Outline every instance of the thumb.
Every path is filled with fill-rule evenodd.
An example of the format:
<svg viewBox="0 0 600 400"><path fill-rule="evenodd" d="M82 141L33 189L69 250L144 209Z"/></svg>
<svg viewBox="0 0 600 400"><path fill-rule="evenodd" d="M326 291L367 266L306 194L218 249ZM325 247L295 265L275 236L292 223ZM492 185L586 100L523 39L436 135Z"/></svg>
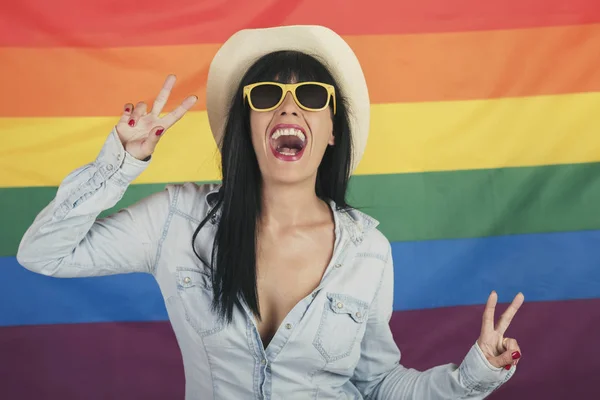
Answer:
<svg viewBox="0 0 600 400"><path fill-rule="evenodd" d="M163 135L165 131L164 127L158 126L152 129L149 133L143 144L143 148L144 152L150 155L154 152L154 150L160 139Z"/></svg>
<svg viewBox="0 0 600 400"><path fill-rule="evenodd" d="M511 354L513 352L509 350L508 350L496 357L491 360L490 361L491 364L498 367L505 367L513 364L514 361Z"/></svg>
<svg viewBox="0 0 600 400"><path fill-rule="evenodd" d="M491 364L498 367L504 367L508 369L513 365L515 365L521 357L520 347L515 339L505 339L504 342L505 351L496 357L490 360Z"/></svg>

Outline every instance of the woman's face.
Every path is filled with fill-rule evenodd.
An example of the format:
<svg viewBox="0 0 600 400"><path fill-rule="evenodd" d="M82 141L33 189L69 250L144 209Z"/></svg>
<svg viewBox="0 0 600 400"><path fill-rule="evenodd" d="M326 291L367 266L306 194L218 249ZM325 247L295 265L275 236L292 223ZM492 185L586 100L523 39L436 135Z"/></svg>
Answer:
<svg viewBox="0 0 600 400"><path fill-rule="evenodd" d="M299 107L296 103L291 93L287 93L285 98L278 108L267 112L258 112L250 109L250 125L253 146L256 154L263 181L267 182L292 183L315 179L318 168L328 145L334 145L333 125L330 107L320 111L307 111Z"/></svg>

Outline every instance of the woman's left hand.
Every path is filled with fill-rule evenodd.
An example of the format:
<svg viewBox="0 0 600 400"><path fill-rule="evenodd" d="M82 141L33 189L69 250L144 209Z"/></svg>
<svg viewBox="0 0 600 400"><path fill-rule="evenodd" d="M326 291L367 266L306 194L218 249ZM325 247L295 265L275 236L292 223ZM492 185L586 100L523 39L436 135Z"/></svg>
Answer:
<svg viewBox="0 0 600 400"><path fill-rule="evenodd" d="M483 353L489 362L496 367L503 367L508 370L514 365L516 365L521 357L521 350L516 340L512 338L506 338L504 335L510 324L513 318L524 301L524 297L522 293L517 294L508 308L502 315L496 326L494 323L494 314L498 298L497 294L494 290L488 298L483 315L481 334L477 342Z"/></svg>

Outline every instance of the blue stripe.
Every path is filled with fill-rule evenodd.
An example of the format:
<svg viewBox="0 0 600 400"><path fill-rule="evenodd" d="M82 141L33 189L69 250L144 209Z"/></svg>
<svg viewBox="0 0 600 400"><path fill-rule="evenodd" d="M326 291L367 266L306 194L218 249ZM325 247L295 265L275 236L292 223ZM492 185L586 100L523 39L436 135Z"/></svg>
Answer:
<svg viewBox="0 0 600 400"><path fill-rule="evenodd" d="M134 321L160 321L168 319L162 296L153 276L139 273L87 278L53 278L30 272L19 265L15 257L1 257L0 262L0 326L68 323Z"/></svg>
<svg viewBox="0 0 600 400"><path fill-rule="evenodd" d="M517 292L522 291L528 301L552 301L600 297L600 231L583 231L579 232L521 235L499 237L413 242L400 242L392 244L395 267L395 283L394 310L406 310L477 304L483 304L492 289L498 290L501 302L510 301ZM167 315L159 289L152 276L144 274L131 274L90 278L58 279L35 274L19 266L14 257L2 257L0 261L0 326L39 324L122 321L148 321L167 320Z"/></svg>
<svg viewBox="0 0 600 400"><path fill-rule="evenodd" d="M524 293L526 301L553 301L600 298L600 230L571 232L534 234L466 239L392 243L395 277L394 310L405 310L467 305L484 304L492 289L498 292L499 302L510 302L519 291Z"/></svg>

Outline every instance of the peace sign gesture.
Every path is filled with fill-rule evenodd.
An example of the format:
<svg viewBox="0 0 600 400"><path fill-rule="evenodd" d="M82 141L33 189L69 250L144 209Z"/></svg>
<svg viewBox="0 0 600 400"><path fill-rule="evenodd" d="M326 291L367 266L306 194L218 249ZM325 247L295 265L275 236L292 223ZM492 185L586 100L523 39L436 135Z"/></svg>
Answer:
<svg viewBox="0 0 600 400"><path fill-rule="evenodd" d="M522 293L518 293L513 300L511 304L499 319L498 324L494 327L494 313L498 298L496 292L492 291L487 301L483 315L481 333L477 342L488 361L495 367L504 367L508 370L512 365L516 365L521 356L521 352L516 340L511 338L505 338L504 335L516 313L524 301L524 297Z"/></svg>
<svg viewBox="0 0 600 400"><path fill-rule="evenodd" d="M184 116L184 115L197 101L197 96L188 96L175 110L161 118L159 116L168 99L176 80L175 75L169 75L166 79L163 86L155 100L151 111L147 113L147 105L143 102L138 102L135 107L129 103L124 106L124 111L116 127L118 135L126 151L134 157L140 160L143 160L152 154L162 134Z"/></svg>

